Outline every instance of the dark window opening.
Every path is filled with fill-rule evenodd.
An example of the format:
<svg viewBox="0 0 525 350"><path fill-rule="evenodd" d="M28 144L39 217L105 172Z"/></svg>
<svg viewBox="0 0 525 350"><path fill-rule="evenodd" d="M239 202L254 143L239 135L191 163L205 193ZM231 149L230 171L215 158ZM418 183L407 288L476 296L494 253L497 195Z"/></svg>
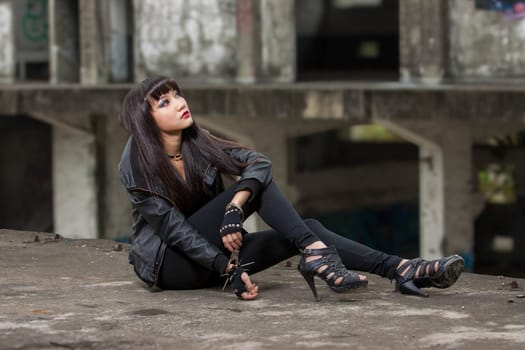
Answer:
<svg viewBox="0 0 525 350"><path fill-rule="evenodd" d="M392 170L383 177L391 182L400 175L395 173L398 165L405 170L408 163L416 173L419 156L419 147L390 133L380 126L371 124L341 128L293 138L293 167L291 171L297 179L303 174L316 174L315 183L300 185L318 187L329 181L338 183L336 192L331 192L335 186L327 186L329 195L318 190L310 193L311 197L303 198L302 213L305 217L312 217L317 219L334 232L372 247L389 253L404 256L417 256L419 252L419 206L417 182L406 182L392 190L387 185L373 186L368 178L360 179L352 175L352 168L368 169L369 173L376 170L376 166L388 166L380 168ZM371 199L374 191L383 191L387 192L391 190L397 194L384 201L380 198ZM328 202L338 204L328 208L322 204ZM353 182L355 186L345 186Z"/></svg>
<svg viewBox="0 0 525 350"><path fill-rule="evenodd" d="M408 142L396 141L385 142L369 141L360 141L352 140L347 129L338 129L299 137L295 140L296 144L296 157L295 170L299 172L317 170L324 168L328 168L386 162L415 162L418 158L418 147Z"/></svg>
<svg viewBox="0 0 525 350"><path fill-rule="evenodd" d="M398 1L367 0L363 1L337 0L323 1L296 1L297 50L297 72L298 80L317 80L321 79L334 80L345 79L368 80L398 80L399 56Z"/></svg>

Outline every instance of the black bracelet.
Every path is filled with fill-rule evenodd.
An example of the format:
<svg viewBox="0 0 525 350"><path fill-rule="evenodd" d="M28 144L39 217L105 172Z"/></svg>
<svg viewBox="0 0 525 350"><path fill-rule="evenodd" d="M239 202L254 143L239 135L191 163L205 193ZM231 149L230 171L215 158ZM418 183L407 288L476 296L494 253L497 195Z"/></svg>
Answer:
<svg viewBox="0 0 525 350"><path fill-rule="evenodd" d="M226 211L231 208L235 208L239 210L241 217L241 221L245 220L244 219L244 213L242 208L236 204L231 202L227 204L225 210L226 208Z"/></svg>
<svg viewBox="0 0 525 350"><path fill-rule="evenodd" d="M224 217L219 230L221 237L232 233L241 232L242 228L243 213L242 209L235 205L228 205L225 211Z"/></svg>

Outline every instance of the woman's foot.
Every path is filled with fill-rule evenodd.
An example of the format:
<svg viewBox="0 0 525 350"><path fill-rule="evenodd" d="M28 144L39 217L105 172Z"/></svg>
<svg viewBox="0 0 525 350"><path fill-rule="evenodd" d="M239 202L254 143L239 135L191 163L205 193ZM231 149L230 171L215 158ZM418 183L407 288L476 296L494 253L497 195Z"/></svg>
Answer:
<svg viewBox="0 0 525 350"><path fill-rule="evenodd" d="M350 271L346 269L336 251L335 247L328 247L319 241L308 246L302 251L302 255L298 267L298 269L309 285L316 301L319 300L314 280L314 274L322 279L328 284L329 288L336 292L344 292L352 288L356 288L368 284L366 277Z"/></svg>
<svg viewBox="0 0 525 350"><path fill-rule="evenodd" d="M397 267L395 277L397 290L404 294L409 294L428 297L428 294L424 293L420 288L436 287L437 288L448 288L456 282L460 275L464 265L464 261L462 257L458 255L454 255L430 261L419 258L410 260L406 259L402 260Z"/></svg>
<svg viewBox="0 0 525 350"><path fill-rule="evenodd" d="M321 241L317 241L313 243L305 247L305 248L309 250L316 249L322 249L327 248L326 244L325 244ZM314 256L309 256L305 257L305 262L309 262L314 260L319 259L323 256L321 255L312 255ZM343 281L343 277L336 278L335 285L339 286ZM322 273L328 266L329 265L322 265L317 271L318 273ZM367 278L365 275L357 274L359 275L359 279L364 282L367 282ZM331 278L335 272L332 272L328 274L327 278Z"/></svg>

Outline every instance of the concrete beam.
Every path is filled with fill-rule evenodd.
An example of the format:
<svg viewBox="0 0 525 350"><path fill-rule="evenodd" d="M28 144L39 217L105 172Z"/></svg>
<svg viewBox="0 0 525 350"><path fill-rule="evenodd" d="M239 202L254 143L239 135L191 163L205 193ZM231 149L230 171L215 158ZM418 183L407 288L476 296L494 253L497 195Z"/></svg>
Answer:
<svg viewBox="0 0 525 350"><path fill-rule="evenodd" d="M525 88L514 84L506 85L442 85L434 87L427 87L419 85L368 83L343 83L265 84L249 85L227 84L216 86L182 83L183 91L190 104L193 113L213 118L236 117L249 120L258 119L286 121L325 120L355 123L368 123L374 118L397 120L449 120L481 122L501 121L523 123L525 107ZM63 113L78 113L81 105L83 113L99 115L115 115L119 113L123 98L130 88L130 84L116 84L92 86L86 86L75 84L52 85L46 84L18 85L0 86L0 101L6 101L8 113L21 114L42 113L46 114Z"/></svg>

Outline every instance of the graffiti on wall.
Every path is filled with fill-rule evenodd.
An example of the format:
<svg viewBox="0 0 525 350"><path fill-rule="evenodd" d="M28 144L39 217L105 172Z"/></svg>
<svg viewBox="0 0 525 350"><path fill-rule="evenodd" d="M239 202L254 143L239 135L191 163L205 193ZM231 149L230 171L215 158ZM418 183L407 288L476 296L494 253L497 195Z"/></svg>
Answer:
<svg viewBox="0 0 525 350"><path fill-rule="evenodd" d="M24 39L29 42L36 43L47 42L48 38L47 2L48 0L26 0L24 11L21 18L22 32Z"/></svg>
<svg viewBox="0 0 525 350"><path fill-rule="evenodd" d="M506 19L519 19L525 17L525 0L475 0L475 5L477 9L487 10L501 12Z"/></svg>

